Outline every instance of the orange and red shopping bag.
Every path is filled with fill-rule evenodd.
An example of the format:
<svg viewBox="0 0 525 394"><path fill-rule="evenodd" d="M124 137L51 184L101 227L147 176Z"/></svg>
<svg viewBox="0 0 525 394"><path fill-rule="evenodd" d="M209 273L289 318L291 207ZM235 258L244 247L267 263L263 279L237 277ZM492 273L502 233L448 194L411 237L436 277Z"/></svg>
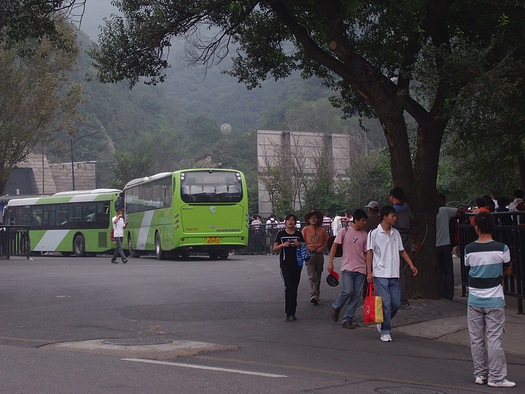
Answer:
<svg viewBox="0 0 525 394"><path fill-rule="evenodd" d="M374 288L373 283L369 283L368 285L363 309L364 313L363 320L365 324L377 324L383 322L383 317L382 300L380 296L373 296Z"/></svg>

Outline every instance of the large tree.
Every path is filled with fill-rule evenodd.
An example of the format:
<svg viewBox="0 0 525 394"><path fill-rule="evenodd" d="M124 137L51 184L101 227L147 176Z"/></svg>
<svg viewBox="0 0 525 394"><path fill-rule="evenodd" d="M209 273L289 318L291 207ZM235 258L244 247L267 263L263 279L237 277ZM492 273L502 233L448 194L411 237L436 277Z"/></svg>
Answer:
<svg viewBox="0 0 525 394"><path fill-rule="evenodd" d="M45 36L55 45L59 46L70 45L70 41L64 39L59 27L56 22L58 17L62 18L64 17L73 22L80 24L84 11L86 0L0 0L0 38L5 39L9 43L15 43L32 39L40 40Z"/></svg>
<svg viewBox="0 0 525 394"><path fill-rule="evenodd" d="M30 39L7 45L5 41L0 40L0 118L0 139L2 143L0 147L0 195L3 194L10 173L17 163L24 160L33 148L40 143L48 141L59 131L74 133L76 120L78 119L77 106L81 100L81 85L70 82L69 73L75 65L78 51L74 49L75 31L67 24L63 22L56 24L67 47L57 48L44 36L40 40Z"/></svg>
<svg viewBox="0 0 525 394"><path fill-rule="evenodd" d="M114 0L122 14L111 16L101 34L99 48L93 53L102 81L111 82L127 79L133 86L142 76L150 83L162 82L165 77L170 41L174 36L186 38L193 46L194 62L207 65L226 57L234 50L235 59L231 74L252 88L267 78L283 79L299 69L305 77L318 75L340 95L333 102L348 114L357 112L377 117L381 123L388 143L394 184L404 189L417 219L414 232L415 258L421 274L411 286L413 296L437 297L434 285L434 250L436 199L436 183L440 150L444 133L461 92L473 82L479 83L488 70L496 69L504 58L523 55L523 25L525 21L523 1L463 0L410 0L388 1L314 0L269 0L166 1ZM416 124L413 131L407 124Z"/></svg>

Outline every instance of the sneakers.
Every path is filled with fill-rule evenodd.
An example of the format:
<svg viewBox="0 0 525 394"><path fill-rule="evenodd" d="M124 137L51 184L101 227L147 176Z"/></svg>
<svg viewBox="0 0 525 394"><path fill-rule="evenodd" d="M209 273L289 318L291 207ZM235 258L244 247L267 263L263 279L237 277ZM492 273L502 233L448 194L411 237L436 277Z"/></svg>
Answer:
<svg viewBox="0 0 525 394"><path fill-rule="evenodd" d="M491 387L502 388L510 388L516 386L516 382L512 382L506 379L505 379L501 381L488 381L487 385Z"/></svg>
<svg viewBox="0 0 525 394"><path fill-rule="evenodd" d="M350 329L354 329L357 328L357 324L355 322L351 321L346 321L342 323L342 328Z"/></svg>
<svg viewBox="0 0 525 394"><path fill-rule="evenodd" d="M122 262L124 264L126 264L128 260L127 259L123 259Z"/></svg>
<svg viewBox="0 0 525 394"><path fill-rule="evenodd" d="M410 309L410 303L407 301L403 302L402 302L399 308L400 309Z"/></svg>
<svg viewBox="0 0 525 394"><path fill-rule="evenodd" d="M333 307L331 307L331 316L333 321L337 323L339 319L340 311L341 310Z"/></svg>
<svg viewBox="0 0 525 394"><path fill-rule="evenodd" d="M475 384L482 385L487 384L487 378L485 377L480 376L476 376L475 379Z"/></svg>
<svg viewBox="0 0 525 394"><path fill-rule="evenodd" d="M112 259L111 262L111 263L115 264L119 264L118 263L117 261Z"/></svg>
<svg viewBox="0 0 525 394"><path fill-rule="evenodd" d="M293 315L285 315L284 319L286 322L290 322L295 321L298 319Z"/></svg>
<svg viewBox="0 0 525 394"><path fill-rule="evenodd" d="M313 296L312 296L310 300L310 302L314 305L318 305L319 301L317 297Z"/></svg>
<svg viewBox="0 0 525 394"><path fill-rule="evenodd" d="M380 338L382 342L392 342L392 339L390 334L382 334Z"/></svg>

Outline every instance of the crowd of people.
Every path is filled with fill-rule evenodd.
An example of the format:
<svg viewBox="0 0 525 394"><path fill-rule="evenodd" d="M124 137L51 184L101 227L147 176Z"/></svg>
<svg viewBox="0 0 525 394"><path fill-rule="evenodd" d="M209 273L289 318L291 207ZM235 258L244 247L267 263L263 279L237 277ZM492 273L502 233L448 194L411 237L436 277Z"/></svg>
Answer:
<svg viewBox="0 0 525 394"><path fill-rule="evenodd" d="M337 297L330 305L330 313L333 321L338 323L343 308L347 305L341 324L344 329L355 329L358 325L355 318L356 310L368 284L373 284L376 294L381 296L384 320L377 327L382 342L392 342L392 320L400 309L410 308L406 286L407 274L417 276L418 270L412 259L413 253L410 238L414 223L414 216L401 188L395 186L389 194L390 204L381 207L377 201L369 201L364 210L359 208L351 214L343 211L332 218L315 209L305 215L303 224L295 214L288 214L283 221L272 214L264 223L260 215L255 215L251 224L252 231L266 234L271 252L278 254L285 295L285 322L296 321L298 289L304 260L298 257L299 249L305 244L310 256L305 262L309 285L309 297L312 305L319 305L324 262L326 251L329 255L328 272L334 272L334 260L338 246L342 244L341 269L341 289ZM476 384L486 384L493 387L513 387L515 383L506 379L506 361L501 345L501 339L504 328L504 301L501 278L511 272L509 246L495 241L491 237L495 224L520 224L520 216L502 215L494 216L490 212L525 211L525 205L522 190L516 190L512 201L501 198L496 199L488 195L477 198L474 207L455 208L446 206L446 195L439 194L439 208L436 218L436 284L440 297L450 300L454 298L454 282L453 259L458 234L457 227L460 216L468 212L472 214L470 220L479 238L465 247L465 265L470 267L469 282L468 323ZM335 237L331 249L327 250L329 236Z"/></svg>

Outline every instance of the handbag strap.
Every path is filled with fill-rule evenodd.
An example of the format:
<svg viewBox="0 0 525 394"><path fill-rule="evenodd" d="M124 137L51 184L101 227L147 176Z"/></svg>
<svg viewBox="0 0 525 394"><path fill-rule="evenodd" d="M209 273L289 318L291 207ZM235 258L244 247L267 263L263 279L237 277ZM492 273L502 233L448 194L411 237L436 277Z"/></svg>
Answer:
<svg viewBox="0 0 525 394"><path fill-rule="evenodd" d="M366 295L366 297L370 297L373 296L374 290L374 286L372 282L371 281L368 285Z"/></svg>

